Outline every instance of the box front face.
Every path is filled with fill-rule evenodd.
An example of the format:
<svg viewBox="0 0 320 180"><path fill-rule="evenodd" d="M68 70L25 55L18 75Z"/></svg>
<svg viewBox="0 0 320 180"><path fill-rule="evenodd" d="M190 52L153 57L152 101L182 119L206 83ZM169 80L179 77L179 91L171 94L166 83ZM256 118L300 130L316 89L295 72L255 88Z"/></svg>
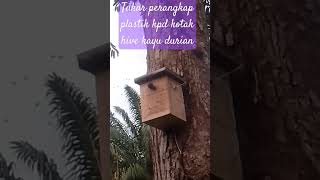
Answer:
<svg viewBox="0 0 320 180"><path fill-rule="evenodd" d="M140 86L141 94L141 100L142 116L142 120L143 122L157 118L166 115L170 113L169 99L168 84L168 78L166 77L163 77L156 79L149 82ZM152 89L148 87L148 83L152 83L155 88L156 89Z"/></svg>

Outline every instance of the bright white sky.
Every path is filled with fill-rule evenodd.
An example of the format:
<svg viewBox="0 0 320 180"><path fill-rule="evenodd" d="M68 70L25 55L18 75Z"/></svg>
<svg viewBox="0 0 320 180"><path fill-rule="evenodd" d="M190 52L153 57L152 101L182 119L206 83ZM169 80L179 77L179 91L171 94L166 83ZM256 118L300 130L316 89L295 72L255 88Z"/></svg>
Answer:
<svg viewBox="0 0 320 180"><path fill-rule="evenodd" d="M111 60L111 69L110 67L111 75L110 79L111 81L110 103L111 107L115 106L119 106L127 110L128 108L128 103L126 102L126 98L124 92L124 86L127 84L136 89L139 93L139 86L134 83L134 78L138 77L145 74L147 70L146 57L146 50L133 49L133 50L120 49L118 48L120 53L119 57ZM118 26L118 18L119 14L114 9L113 5L113 1L110 1L111 12L110 17L111 15L111 42L118 47L118 38L119 33Z"/></svg>

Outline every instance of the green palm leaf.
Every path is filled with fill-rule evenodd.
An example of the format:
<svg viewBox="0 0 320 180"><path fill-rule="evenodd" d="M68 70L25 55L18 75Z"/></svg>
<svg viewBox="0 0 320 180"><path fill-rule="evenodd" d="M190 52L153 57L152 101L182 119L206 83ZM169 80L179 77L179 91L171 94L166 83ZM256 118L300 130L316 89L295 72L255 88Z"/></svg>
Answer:
<svg viewBox="0 0 320 180"><path fill-rule="evenodd" d="M140 174L135 172L137 171L144 176L144 175L152 173L151 163L151 159L149 153L148 142L149 130L147 125L142 124L140 106L140 98L138 93L130 86L126 85L124 89L129 106L129 114L123 109L117 106L114 107L114 111L123 119L121 121L115 117L113 113L111 113L110 122L111 127L110 130L112 150L116 158L113 159L113 172L115 177L120 171L122 172L121 176L124 178L130 178L135 177L135 174ZM139 179L139 175L135 178Z"/></svg>
<svg viewBox="0 0 320 180"><path fill-rule="evenodd" d="M123 123L122 123L113 115L115 114L111 112L110 115L110 127L114 128L120 132L118 133L124 134L122 135L128 136L129 139L129 137L128 132L126 128L127 127L124 127Z"/></svg>
<svg viewBox="0 0 320 180"><path fill-rule="evenodd" d="M138 147L140 152L143 152L139 155L142 156L139 163L143 163L142 162L147 166L147 164L151 164L148 162L150 161L149 156L149 150L148 146L149 140L149 126L142 124L141 110L141 106L140 97L136 90L131 87L127 85L126 85L124 89L129 105L130 113L133 118L133 121L136 128L137 132Z"/></svg>
<svg viewBox="0 0 320 180"><path fill-rule="evenodd" d="M87 180L100 179L100 173L98 163L98 139L99 141L95 108L89 100L89 98L85 97L81 91L74 84L59 76L53 73L49 77L46 84L47 88L48 88L47 95L50 99L50 104L52 107L51 113L57 117L58 127L64 138L65 143L62 148L67 159L67 165L71 167L69 173L70 173L69 178L75 175L81 180Z"/></svg>
<svg viewBox="0 0 320 180"><path fill-rule="evenodd" d="M127 85L125 87L125 92L127 99L129 103L129 107L131 115L133 116L136 128L140 130L140 129L142 125L141 113L140 111L141 107L139 94L131 87Z"/></svg>
<svg viewBox="0 0 320 180"><path fill-rule="evenodd" d="M125 123L126 123L128 129L129 128L130 130L130 134L128 134L134 137L132 138L136 138L138 135L138 130L134 124L131 120L127 112L123 109L118 106L115 106L114 109L117 114L121 116Z"/></svg>
<svg viewBox="0 0 320 180"><path fill-rule="evenodd" d="M25 141L12 141L11 143L11 147L14 151L16 155L18 160L22 160L29 167L34 171L35 170L37 171L40 176L41 180L62 180L57 170L57 166L53 159L47 157L47 155L42 151L38 150L32 146L32 145Z"/></svg>
<svg viewBox="0 0 320 180"><path fill-rule="evenodd" d="M129 136L126 130L126 128L118 119L114 117L112 113L111 114L110 132L111 146L112 144L114 150L116 151L119 158L117 159L121 159L120 164L121 168L128 168L130 164L135 163L136 163L135 145L136 144L133 138Z"/></svg>

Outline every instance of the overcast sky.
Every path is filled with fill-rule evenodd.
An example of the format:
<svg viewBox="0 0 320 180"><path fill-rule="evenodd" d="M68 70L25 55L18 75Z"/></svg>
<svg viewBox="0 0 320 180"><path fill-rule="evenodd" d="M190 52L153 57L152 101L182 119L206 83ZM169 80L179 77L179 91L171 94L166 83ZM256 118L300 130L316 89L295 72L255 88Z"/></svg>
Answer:
<svg viewBox="0 0 320 180"><path fill-rule="evenodd" d="M118 106L122 107L127 108L127 103L123 92L125 84L127 84L134 88L139 92L139 86L134 83L134 78L138 77L145 74L147 70L146 57L146 50L136 49L138 50L132 50L120 49L120 53L119 57L111 60L111 106ZM118 41L118 37L119 33L118 28L118 12L115 12L112 6L114 0L111 0L111 25L112 25L111 32L111 42L115 44L119 48Z"/></svg>

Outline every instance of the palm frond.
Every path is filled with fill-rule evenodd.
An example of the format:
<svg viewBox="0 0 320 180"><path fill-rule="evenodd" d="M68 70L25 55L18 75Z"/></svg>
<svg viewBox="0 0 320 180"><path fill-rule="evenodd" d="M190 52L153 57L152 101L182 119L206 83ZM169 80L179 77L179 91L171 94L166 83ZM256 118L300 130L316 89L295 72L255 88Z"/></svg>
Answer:
<svg viewBox="0 0 320 180"><path fill-rule="evenodd" d="M130 112L134 119L135 124L134 124L136 127L136 129L140 129L142 127L141 110L140 97L138 93L131 87L127 85L126 85L124 89L125 89L125 93L128 101L129 102L129 106Z"/></svg>
<svg viewBox="0 0 320 180"><path fill-rule="evenodd" d="M141 140L139 141L139 145L142 152L143 152L144 158L141 160L145 161L143 163L145 168L149 170L149 172L152 171L152 165L150 153L149 144L149 133L150 131L149 126L143 124L141 130Z"/></svg>
<svg viewBox="0 0 320 180"><path fill-rule="evenodd" d="M130 129L130 133L132 133L129 135L133 135L133 138L135 138L139 135L138 134L136 127L132 121L131 121L129 116L127 112L123 109L118 106L115 106L114 109L117 114L121 116L125 123L126 123L127 127L128 128Z"/></svg>
<svg viewBox="0 0 320 180"><path fill-rule="evenodd" d="M124 136L118 132L118 131L113 128L111 128L110 131L111 139L111 143L117 151L117 153L121 158L121 159L125 160L124 164L122 165L127 166L132 163L136 163L136 156L137 156L136 152L135 141L130 138L129 138L126 136Z"/></svg>
<svg viewBox="0 0 320 180"><path fill-rule="evenodd" d="M130 137L125 129L124 125L117 119L115 117L111 116L112 121L111 119L110 136L110 140L114 150L117 152L117 156L121 159L120 166L128 168L130 164L135 163L136 163L136 156L135 151L136 147L136 140L131 137Z"/></svg>
<svg viewBox="0 0 320 180"><path fill-rule="evenodd" d="M110 136L112 151L113 152L115 153L116 157L112 167L114 168L117 167L121 172L126 169L132 164L138 163L139 151L137 139L130 136L128 131L128 127L115 117L114 117L113 113L111 113L110 120Z"/></svg>
<svg viewBox="0 0 320 180"><path fill-rule="evenodd" d="M113 180L120 180L122 175L123 175L125 171L130 165L131 164L127 164L128 162L123 159L123 156L120 148L117 146L113 144L110 145L111 150L111 154L112 172Z"/></svg>
<svg viewBox="0 0 320 180"><path fill-rule="evenodd" d="M152 168L151 160L149 152L149 133L149 126L142 124L140 106L140 98L138 93L130 86L126 85L125 90L124 88L130 111L128 114L124 109L117 106L114 107L114 111L122 118L122 121L118 120L111 112L110 122L111 126L110 130L112 150L116 153L117 159L114 158L113 166L113 170L114 176L117 176L119 171L128 170L127 173L122 173L121 176L130 178L129 174L134 172L141 167L145 173L152 173ZM114 168L115 167L119 168L117 172ZM133 119L129 118L132 117Z"/></svg>
<svg viewBox="0 0 320 180"><path fill-rule="evenodd" d="M129 139L129 137L128 132L124 124L119 121L114 115L115 114L111 112L110 115L110 127L111 127L118 130L121 134L128 136Z"/></svg>
<svg viewBox="0 0 320 180"><path fill-rule="evenodd" d="M57 166L53 159L49 158L48 157L44 152L37 149L32 146L32 145L25 141L13 141L9 144L13 145L11 147L14 151L16 155L18 160L22 160L26 165L34 171L35 169L39 175L41 179L46 180L50 179L51 180L62 180L62 179L57 170Z"/></svg>
<svg viewBox="0 0 320 180"><path fill-rule="evenodd" d="M0 154L0 178L6 180L22 180L24 179L15 177L13 169L14 165L14 163L13 162L7 163L6 159L5 159L1 153Z"/></svg>
<svg viewBox="0 0 320 180"><path fill-rule="evenodd" d="M149 126L142 124L141 112L141 108L140 97L136 90L131 87L127 85L126 85L124 89L125 89L125 93L129 104L130 114L133 118L133 120L135 127L137 131L137 135L139 150L139 151L144 153L139 156L144 156L142 157L141 157L141 161L145 161L149 161L147 156L149 149L148 150L149 136ZM145 164L145 165L149 163L147 162L143 163Z"/></svg>
<svg viewBox="0 0 320 180"><path fill-rule="evenodd" d="M91 179L100 179L100 175L98 159L98 144L99 140L95 109L93 105L89 100L74 84L59 76L54 73L48 76L49 77L46 83L47 89L47 95L50 99L49 105L53 107L50 113L56 115L58 127L64 138L64 144L62 149L67 158L67 165L71 167L69 173L72 174L68 177L75 175L81 180Z"/></svg>

